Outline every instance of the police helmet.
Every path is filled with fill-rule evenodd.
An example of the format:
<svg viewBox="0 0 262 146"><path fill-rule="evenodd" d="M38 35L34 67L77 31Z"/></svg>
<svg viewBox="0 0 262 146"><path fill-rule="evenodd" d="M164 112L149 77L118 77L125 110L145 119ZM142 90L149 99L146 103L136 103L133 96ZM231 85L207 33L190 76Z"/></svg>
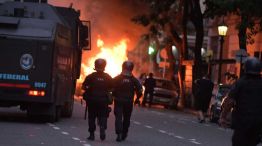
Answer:
<svg viewBox="0 0 262 146"><path fill-rule="evenodd" d="M257 58L253 57L248 57L244 65L244 68L245 74L259 75L261 71L261 63Z"/></svg>
<svg viewBox="0 0 262 146"><path fill-rule="evenodd" d="M100 59L96 59L95 62L95 70L98 71L104 71L106 66L106 60L104 59L98 58Z"/></svg>
<svg viewBox="0 0 262 146"><path fill-rule="evenodd" d="M150 79L151 78L153 77L153 73L151 71L149 74Z"/></svg>
<svg viewBox="0 0 262 146"><path fill-rule="evenodd" d="M123 61L122 68L124 70L126 70L132 72L134 67L134 66L133 62L129 61L125 61L124 63Z"/></svg>
<svg viewBox="0 0 262 146"><path fill-rule="evenodd" d="M124 63L123 61L122 68L122 74L130 76L131 74L132 76L132 73L134 66L133 62L129 61L125 61Z"/></svg>

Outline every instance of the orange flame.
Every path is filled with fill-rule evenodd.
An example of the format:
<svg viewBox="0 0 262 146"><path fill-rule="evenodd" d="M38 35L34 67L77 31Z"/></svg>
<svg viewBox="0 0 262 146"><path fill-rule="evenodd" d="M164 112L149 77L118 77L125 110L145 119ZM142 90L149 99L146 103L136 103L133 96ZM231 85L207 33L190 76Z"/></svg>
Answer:
<svg viewBox="0 0 262 146"><path fill-rule="evenodd" d="M107 47L105 47L104 42L102 39L98 39L97 42L97 47L100 48L100 52L98 54L84 62L89 62L86 64L82 63L82 67L84 70L84 75L81 76L85 76L93 72L94 72L94 61L99 58L102 58L106 60L107 62L106 69L105 67L105 72L110 74L113 77L121 73L122 67L122 63L128 59L127 56L127 45L128 39L123 39L117 43L111 48ZM82 79L80 78L80 80L84 80Z"/></svg>

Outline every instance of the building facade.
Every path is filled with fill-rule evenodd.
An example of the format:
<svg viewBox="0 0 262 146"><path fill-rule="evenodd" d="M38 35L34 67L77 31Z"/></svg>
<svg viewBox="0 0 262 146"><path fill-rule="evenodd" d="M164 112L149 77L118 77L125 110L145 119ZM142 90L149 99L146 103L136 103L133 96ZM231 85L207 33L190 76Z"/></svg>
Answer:
<svg viewBox="0 0 262 146"><path fill-rule="evenodd" d="M211 20L209 21L208 30L208 47L212 50L214 55L213 55L212 59L215 60L219 60L219 54L221 50L222 47L223 50L222 59L224 60L222 63L221 83L228 83L225 73L236 74L239 78L240 74L240 70L241 66L240 61L238 56L237 58L237 53L240 49L239 44L238 31L236 28L239 21L239 17L235 16L228 16L224 17L224 23L228 26L228 30L226 35L224 38L224 42L221 48L220 37L218 34L218 25L222 23L223 19L217 19ZM254 43L252 44L248 44L247 47L247 52L246 52L248 56L254 56L262 60L262 33L258 33L253 37L254 41ZM218 63L214 63L213 65L212 63L212 69L211 73L212 79L216 82L219 75L218 74L219 70L218 67ZM243 62L245 59L245 57L243 57ZM235 62L231 61L235 59Z"/></svg>

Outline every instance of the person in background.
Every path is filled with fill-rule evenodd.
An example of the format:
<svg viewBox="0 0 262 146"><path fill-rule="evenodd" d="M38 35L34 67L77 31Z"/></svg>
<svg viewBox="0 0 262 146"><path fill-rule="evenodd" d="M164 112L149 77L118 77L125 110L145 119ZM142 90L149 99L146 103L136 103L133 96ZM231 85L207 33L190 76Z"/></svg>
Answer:
<svg viewBox="0 0 262 146"><path fill-rule="evenodd" d="M128 132L128 131L130 124L130 119L133 108L134 96L135 92L138 99L142 96L142 86L138 80L132 75L132 73L134 66L133 62L129 61L125 61L122 65L122 71L120 75L116 76L113 80L113 88L114 104L115 124L115 131L117 135L116 141L120 142L121 141L126 139Z"/></svg>
<svg viewBox="0 0 262 146"><path fill-rule="evenodd" d="M149 107L151 107L153 98L154 87L156 86L156 81L153 77L153 73L149 73L149 77L145 79L145 80L144 84L143 84L145 88L143 101L142 102L142 106L145 106L146 102L146 101L149 95Z"/></svg>
<svg viewBox="0 0 262 146"><path fill-rule="evenodd" d="M142 73L139 77L139 81L141 85L142 83L142 86L146 78L146 73Z"/></svg>
<svg viewBox="0 0 262 146"><path fill-rule="evenodd" d="M138 79L141 85L143 85L144 82L146 78L146 73L142 73L139 77L139 79ZM140 101L140 97L137 97L135 101L134 100L134 105L136 105L140 106L141 102Z"/></svg>
<svg viewBox="0 0 262 146"><path fill-rule="evenodd" d="M106 65L106 60L100 58L95 60L95 68L96 72L94 72L87 76L84 81L82 85L82 89L89 93L84 93L84 95L86 95L85 99L88 105L88 121L90 136L86 139L94 141L95 137L94 133L96 129L96 118L99 123L100 129L100 138L101 140L105 140L106 136L105 132L107 125L108 112L109 96L108 96L110 92L112 85L112 79L110 75L104 72Z"/></svg>
<svg viewBox="0 0 262 146"><path fill-rule="evenodd" d="M203 76L202 78L195 81L196 90L195 93L195 107L198 113L198 118L200 123L206 122L205 121L205 115L209 107L210 101L212 96L212 92L213 90L214 84L207 76Z"/></svg>
<svg viewBox="0 0 262 146"><path fill-rule="evenodd" d="M259 135L261 134L262 126L262 89L261 66L261 62L257 58L251 57L246 60L244 67L244 76L235 82L233 86L229 92L227 97L223 100L222 109L219 122L222 127L227 127L229 124L234 130L232 138L232 146L255 146L259 143L260 139ZM227 118L229 114L232 114L231 124Z"/></svg>

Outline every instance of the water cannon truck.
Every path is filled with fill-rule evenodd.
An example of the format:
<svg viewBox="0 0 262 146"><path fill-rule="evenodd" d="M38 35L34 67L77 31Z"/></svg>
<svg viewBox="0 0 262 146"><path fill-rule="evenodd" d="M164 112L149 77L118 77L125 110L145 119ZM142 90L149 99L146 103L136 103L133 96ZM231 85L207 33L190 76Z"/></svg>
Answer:
<svg viewBox="0 0 262 146"><path fill-rule="evenodd" d="M21 110L26 110L28 117L44 117L52 122L58 121L60 117L71 117L73 112L74 98L74 94L76 86L76 82L80 75L82 50L90 50L90 25L89 21L80 21L80 12L70 7L58 7L48 4L46 0L21 0L23 1L14 0L0 3L0 90L0 107L8 107L19 106Z"/></svg>

